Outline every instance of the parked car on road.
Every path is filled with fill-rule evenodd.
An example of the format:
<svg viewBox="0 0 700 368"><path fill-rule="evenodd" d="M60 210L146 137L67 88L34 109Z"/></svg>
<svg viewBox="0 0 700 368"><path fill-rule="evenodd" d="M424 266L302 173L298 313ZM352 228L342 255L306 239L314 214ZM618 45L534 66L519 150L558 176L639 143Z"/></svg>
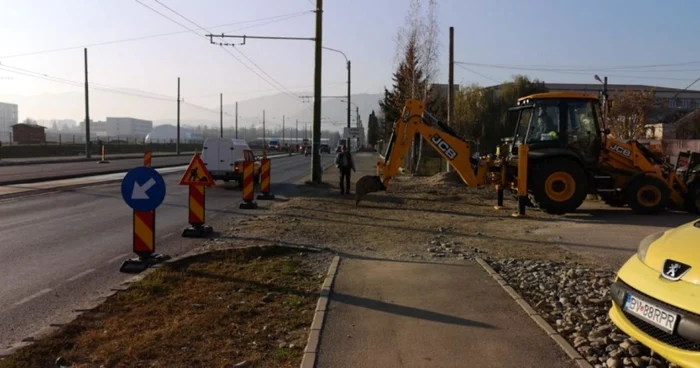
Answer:
<svg viewBox="0 0 700 368"><path fill-rule="evenodd" d="M329 144L321 144L319 149L320 153L326 153L330 154L331 152Z"/></svg>
<svg viewBox="0 0 700 368"><path fill-rule="evenodd" d="M645 345L669 361L684 367L700 367L700 246L700 219L679 227L650 235L641 241L636 255L632 256L619 270L615 281L611 287L612 306L609 315L614 324L631 337Z"/></svg>

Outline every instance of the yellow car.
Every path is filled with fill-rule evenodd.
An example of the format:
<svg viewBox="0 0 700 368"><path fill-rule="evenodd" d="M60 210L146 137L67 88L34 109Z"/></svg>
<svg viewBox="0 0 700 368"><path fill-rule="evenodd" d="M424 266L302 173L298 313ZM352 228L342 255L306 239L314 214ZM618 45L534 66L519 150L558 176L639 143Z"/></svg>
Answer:
<svg viewBox="0 0 700 368"><path fill-rule="evenodd" d="M609 312L612 322L629 335L669 361L686 368L700 367L700 220L666 231L654 234L647 237L640 243L637 254L629 259L619 270L615 281L611 287L612 306Z"/></svg>

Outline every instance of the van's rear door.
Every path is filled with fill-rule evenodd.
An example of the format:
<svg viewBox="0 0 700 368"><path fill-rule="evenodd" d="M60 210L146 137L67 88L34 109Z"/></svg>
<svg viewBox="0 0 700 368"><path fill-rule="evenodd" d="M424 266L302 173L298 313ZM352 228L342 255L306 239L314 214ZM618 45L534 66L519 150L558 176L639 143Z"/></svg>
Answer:
<svg viewBox="0 0 700 368"><path fill-rule="evenodd" d="M219 153L218 153L220 165L218 170L230 172L234 170L235 161L234 160L234 147L232 139L222 139L219 148Z"/></svg>
<svg viewBox="0 0 700 368"><path fill-rule="evenodd" d="M212 139L207 139L204 144L202 152L202 159L206 166L208 171L218 171L219 163L219 146L217 141Z"/></svg>

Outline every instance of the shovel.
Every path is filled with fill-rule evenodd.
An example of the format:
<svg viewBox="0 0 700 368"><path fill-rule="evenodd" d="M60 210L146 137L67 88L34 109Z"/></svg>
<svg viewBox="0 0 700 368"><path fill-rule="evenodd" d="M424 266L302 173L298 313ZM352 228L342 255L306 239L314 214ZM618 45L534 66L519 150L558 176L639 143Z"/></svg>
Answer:
<svg viewBox="0 0 700 368"><path fill-rule="evenodd" d="M356 207L365 195L370 193L382 191L387 189L379 176L368 175L361 178L356 182Z"/></svg>

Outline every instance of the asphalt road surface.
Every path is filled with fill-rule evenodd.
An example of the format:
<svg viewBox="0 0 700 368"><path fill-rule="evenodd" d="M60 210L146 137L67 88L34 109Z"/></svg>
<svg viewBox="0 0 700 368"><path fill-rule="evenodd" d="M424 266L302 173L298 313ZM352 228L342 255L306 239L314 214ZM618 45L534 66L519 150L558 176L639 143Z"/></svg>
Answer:
<svg viewBox="0 0 700 368"><path fill-rule="evenodd" d="M132 257L132 210L122 201L119 183L70 189L44 194L8 199L0 202L0 272L2 279L0 286L0 352L49 324L62 323L74 310L82 308L131 276L119 272L119 267L124 260ZM164 203L156 210L156 252L176 256L197 247L204 240L180 238L181 230L187 226L187 187L176 185L182 173L164 174L167 194ZM206 222L216 230L227 220L258 214L260 210L238 210L242 192L234 185L217 182L217 186L206 190ZM272 159L272 194L291 195L294 189L292 183L301 182L309 177L311 157L293 156ZM334 155L324 155L321 160L324 167L332 163ZM331 171L325 173L325 180L331 180Z"/></svg>
<svg viewBox="0 0 700 368"><path fill-rule="evenodd" d="M143 158L123 159L113 160L108 163L98 165L99 157L95 157L94 161L82 162L61 162L42 164L0 166L0 185L4 185L13 184L21 182L29 182L47 180L57 180L60 178L64 178L111 173L125 171L143 165ZM154 155L152 158L152 168L175 166L184 165L189 163L192 157L189 153L178 156L159 157ZM257 154L261 154L261 151L253 151ZM278 153L268 153L271 155Z"/></svg>
<svg viewBox="0 0 700 368"><path fill-rule="evenodd" d="M41 179L88 175L94 175L119 171L127 171L135 167L143 166L143 158L114 160L106 164L98 164L99 157L93 162L74 162L60 163L40 164L16 166L0 166L0 185L22 181L43 180ZM193 156L189 155L184 156L164 157L152 157L152 167L161 167L170 166L187 165Z"/></svg>

